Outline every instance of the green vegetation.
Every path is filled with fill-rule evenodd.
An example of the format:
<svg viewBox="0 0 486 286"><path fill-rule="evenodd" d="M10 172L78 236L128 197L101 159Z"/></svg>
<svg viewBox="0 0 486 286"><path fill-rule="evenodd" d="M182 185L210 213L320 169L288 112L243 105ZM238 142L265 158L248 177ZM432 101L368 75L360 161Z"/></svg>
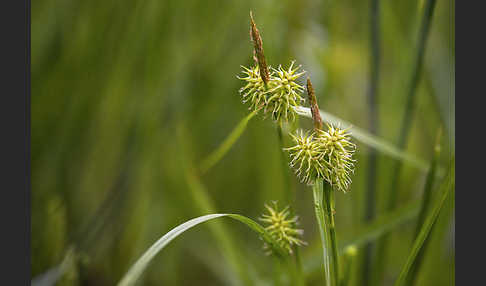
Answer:
<svg viewBox="0 0 486 286"><path fill-rule="evenodd" d="M454 285L454 133L454 2L442 1L243 1L80 1L43 0L32 3L32 175L31 264L34 285L132 285L138 281L138 285L339 285ZM309 147L314 148L307 158L298 152ZM266 207L278 200L282 211ZM250 26L249 10L254 12Z"/></svg>

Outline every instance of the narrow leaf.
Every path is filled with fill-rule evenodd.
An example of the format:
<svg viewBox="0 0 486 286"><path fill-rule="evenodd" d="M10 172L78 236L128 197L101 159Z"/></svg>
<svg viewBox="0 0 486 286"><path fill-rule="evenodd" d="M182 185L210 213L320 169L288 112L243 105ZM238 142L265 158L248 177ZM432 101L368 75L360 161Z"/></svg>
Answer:
<svg viewBox="0 0 486 286"><path fill-rule="evenodd" d="M254 221L246 217L235 214L211 214L199 217L190 220L174 228L157 241L135 262L118 284L119 286L134 285L156 255L175 238L184 232L201 223L220 217L229 217L243 223L256 232L261 235L262 238L273 247L277 254L284 255L284 251L280 248L275 240L267 233L263 227Z"/></svg>
<svg viewBox="0 0 486 286"><path fill-rule="evenodd" d="M394 285L397 286L404 285L408 278L410 271L415 263L418 255L423 246L429 238L431 231L437 220L440 212L446 200L450 193L454 191L455 180L454 159L451 164L451 167L449 175L444 181L441 187L443 189L443 193L440 199L436 204L436 205L422 227L420 232L414 243L410 254L399 276Z"/></svg>
<svg viewBox="0 0 486 286"><path fill-rule="evenodd" d="M257 109L241 120L238 124L228 136L215 151L212 152L207 158L203 160L200 166L200 170L202 174L206 172L222 159L223 157L229 150L234 144L244 131L246 128L248 121L252 118L257 114Z"/></svg>
<svg viewBox="0 0 486 286"><path fill-rule="evenodd" d="M73 264L75 259L75 253L74 248L70 247L67 251L63 260L60 264L50 269L44 273L37 276L32 279L31 284L33 286L52 286L57 284L57 283Z"/></svg>
<svg viewBox="0 0 486 286"><path fill-rule="evenodd" d="M436 139L436 143L434 149L434 154L426 179L422 196L422 203L420 211L418 216L414 234L414 240L417 238L421 230L421 228L424 224L430 207L432 196L432 189L434 185L436 176L436 171L437 167L440 157L440 142L442 130L439 129ZM424 244L416 259L416 263L412 268L409 275L409 280L408 285L413 285L418 273L418 270L423 260L423 254L428 245Z"/></svg>

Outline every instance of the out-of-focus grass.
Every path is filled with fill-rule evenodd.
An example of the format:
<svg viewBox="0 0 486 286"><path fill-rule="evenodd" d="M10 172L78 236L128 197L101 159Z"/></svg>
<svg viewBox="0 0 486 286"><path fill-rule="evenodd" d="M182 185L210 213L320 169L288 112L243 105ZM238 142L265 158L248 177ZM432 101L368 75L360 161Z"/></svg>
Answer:
<svg viewBox="0 0 486 286"><path fill-rule="evenodd" d="M32 260L32 276L38 275L59 264L73 244L81 259L77 260L70 279L62 280L67 285L111 285L116 283L150 244L173 227L191 218L203 215L194 203L186 178L187 157L198 163L208 157L249 112L237 93L241 83L235 77L241 66L252 63L248 13L252 9L262 35L267 61L273 66L296 59L310 74L321 108L363 129L368 130L366 96L369 66L368 1L195 1L92 1L41 0L32 3ZM278 137L273 124L258 115L248 122L246 130L222 159L200 178L219 213L239 213L251 218L258 217L267 201L286 198ZM430 161L436 132L441 122L446 126L439 166L445 167L454 149L454 95L453 91L454 31L450 29L453 13L449 1L438 1L425 54L422 78L417 89L416 107L407 152ZM388 142L396 142L406 94L405 90L413 56L423 1L381 2L382 53L378 104L380 136ZM221 278L214 270L218 264L223 272L227 264L218 244L204 226L167 246L165 254L156 258L144 277L143 285L219 285L232 279ZM453 264L453 211L448 199L430 238L422 269L418 272L417 285L448 285L453 280L440 272ZM356 172L349 194L336 193L336 223L338 235L348 238L360 227L364 213L368 149L358 143ZM259 242L244 227L224 223L244 259L265 281L272 280L272 260L264 255ZM409 254L415 224L411 221L392 233L386 283L392 284ZM310 189L291 178L296 200L293 207L300 216L308 243L318 241ZM400 207L420 197L426 175L405 164L397 190ZM378 154L376 205L382 210L394 159ZM184 150L177 138L177 127L185 126L189 150ZM359 285L359 263L352 271L351 285ZM322 282L322 274L317 272L306 281L313 285ZM193 259L202 253L214 253L214 259ZM301 250L303 260L313 248L309 246ZM312 126L309 120L300 118L301 126ZM191 276L183 272L191 268Z"/></svg>

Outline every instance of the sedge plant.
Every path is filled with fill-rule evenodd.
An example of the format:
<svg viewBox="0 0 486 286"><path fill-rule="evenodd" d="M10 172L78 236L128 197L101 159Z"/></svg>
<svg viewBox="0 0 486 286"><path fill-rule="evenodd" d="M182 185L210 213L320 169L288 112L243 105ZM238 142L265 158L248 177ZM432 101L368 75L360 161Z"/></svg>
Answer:
<svg viewBox="0 0 486 286"><path fill-rule="evenodd" d="M350 267L355 262L357 249L388 232L397 225L416 216L419 212L418 204L413 204L411 208L397 211L397 215L388 214L382 217L389 217L370 223L363 233L353 238L350 244L338 244L335 217L336 213L335 198L335 191L346 193L349 191L354 171L356 146L351 139L351 130L333 122L333 117L319 109L310 77L304 85L301 80L306 73L294 60L287 65L278 64L273 67L268 64L264 55L262 38L250 13L250 36L254 46L254 65L248 67L242 66L242 74L236 77L244 83L239 91L243 103L249 106L250 112L221 145L217 150L201 163L199 168L187 176L189 184L196 190L199 186L199 175L203 175L223 157L243 132L249 120L261 112L266 117L270 117L277 127L282 153L288 156L288 164L300 181L312 188L315 214L321 242L325 281L327 285L347 285L350 278ZM185 222L169 231L152 245L133 265L120 280L119 285L132 285L137 282L154 257L176 237L195 226L214 219L226 217L244 224L262 239L265 253L287 263L293 254L298 264L298 247L308 244L303 240L303 229L298 228L298 217L294 215L291 204L280 210L277 203L265 205L266 212L259 218L261 224L245 216L229 213L213 213L214 208L206 196L205 191L195 190L194 197L202 197L200 207L203 211L212 213ZM429 235L446 198L453 189L453 170L451 186L445 185L446 190L440 202L432 211L431 216L426 216L426 206L425 201L420 211L413 250L397 281L397 285L403 285L413 277ZM421 167L423 163L391 145L358 129L353 128L353 135L355 139L388 155ZM282 125L294 122L303 113L308 117L312 117L314 124L313 130L292 130L288 134L284 134ZM284 148L284 135L293 141L293 145ZM292 285L305 285L301 277L297 277ZM219 228L214 228L221 238L225 235ZM308 99L309 108L303 106ZM430 177L435 178L432 171Z"/></svg>
<svg viewBox="0 0 486 286"><path fill-rule="evenodd" d="M339 265L337 239L335 228L335 211L334 190L347 191L351 183L351 175L354 171L354 162L353 155L357 146L350 141L350 136L347 130L327 124L327 130L324 130L314 90L308 77L306 87L298 83L298 80L306 71L299 72L300 66L294 68L294 62L286 69L279 65L277 69L269 68L263 52L262 40L251 14L251 22L250 34L254 44L254 52L255 66L249 68L242 66L244 77L237 77L246 84L239 90L244 102L249 104L249 109L255 111L263 110L265 115L269 114L281 129L282 123L295 120L297 114L296 110L305 100L302 92L307 91L314 123L314 129L311 133L299 130L294 134L290 134L296 145L283 149L289 153L291 167L302 182L312 186L314 197L314 206L323 248L324 268L327 285L339 285Z"/></svg>

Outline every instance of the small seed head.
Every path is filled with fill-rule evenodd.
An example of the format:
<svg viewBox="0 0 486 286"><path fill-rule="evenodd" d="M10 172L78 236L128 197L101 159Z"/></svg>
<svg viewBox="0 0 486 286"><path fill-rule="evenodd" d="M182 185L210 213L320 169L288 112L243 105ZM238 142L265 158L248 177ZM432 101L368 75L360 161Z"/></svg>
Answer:
<svg viewBox="0 0 486 286"><path fill-rule="evenodd" d="M244 77L236 77L247 84L240 89L240 94L242 95L244 104L249 101L250 105L249 109L258 110L263 107L266 114L270 113L273 119L279 123L291 121L295 120L296 112L293 107L300 106L301 102L306 100L300 95L305 89L303 86L297 83L297 79L305 73L305 71L297 72L300 67L294 68L294 62L292 62L288 70L285 70L280 66L276 69L271 68L270 78L266 85L262 78L259 66L249 68L242 66Z"/></svg>
<svg viewBox="0 0 486 286"><path fill-rule="evenodd" d="M289 164L291 168L293 168L297 176L303 183L312 184L316 178L324 178L326 169L322 159L322 149L315 137L316 135L314 132L310 134L304 134L302 130L298 130L296 135L290 134L296 145L288 148L284 148L284 150L289 152L291 160Z"/></svg>
<svg viewBox="0 0 486 286"><path fill-rule="evenodd" d="M297 72L301 67L301 66L294 68L295 61L292 61L287 71L280 66L276 69L272 69L272 73L270 77L269 93L269 97L267 101L266 111L271 113L273 119L280 123L284 121L295 120L296 111L292 108L298 106L306 100L301 95L305 88L296 81L305 73L305 71Z"/></svg>
<svg viewBox="0 0 486 286"><path fill-rule="evenodd" d="M258 66L248 68L241 66L243 69L242 73L246 76L242 77L237 77L237 78L246 82L246 85L239 90L239 91L243 98L243 103L249 102L250 105L249 110L257 110L265 106L267 101L266 96L267 90L263 81L260 75L260 71Z"/></svg>
<svg viewBox="0 0 486 286"><path fill-rule="evenodd" d="M317 130L318 135L317 139L323 151L323 158L324 164L328 167L329 171L325 172L325 180L337 189L346 192L348 189L352 181L349 174L354 173L354 165L355 161L352 157L356 149L356 145L350 141L350 136L347 131L328 124L328 131Z"/></svg>
<svg viewBox="0 0 486 286"><path fill-rule="evenodd" d="M299 238L303 236L303 230L297 228L298 222L298 216L289 217L290 213L289 206L278 212L278 207L276 202L272 202L273 206L265 204L268 214L264 214L258 219L266 224L265 230L276 240L278 244L290 254L293 254L293 246L299 246L307 244ZM272 250L268 244L264 244L264 249L267 250L267 254L271 254Z"/></svg>
<svg viewBox="0 0 486 286"><path fill-rule="evenodd" d="M350 174L354 172L354 163L355 161L352 157L357 146L349 140L349 133L345 130L328 125L328 131L316 130L309 135L305 134L301 131L295 135L291 135L297 145L283 150L289 151L291 160L290 165L295 171L297 176L304 182L311 185L318 178L323 179L337 189L346 192L351 184Z"/></svg>

